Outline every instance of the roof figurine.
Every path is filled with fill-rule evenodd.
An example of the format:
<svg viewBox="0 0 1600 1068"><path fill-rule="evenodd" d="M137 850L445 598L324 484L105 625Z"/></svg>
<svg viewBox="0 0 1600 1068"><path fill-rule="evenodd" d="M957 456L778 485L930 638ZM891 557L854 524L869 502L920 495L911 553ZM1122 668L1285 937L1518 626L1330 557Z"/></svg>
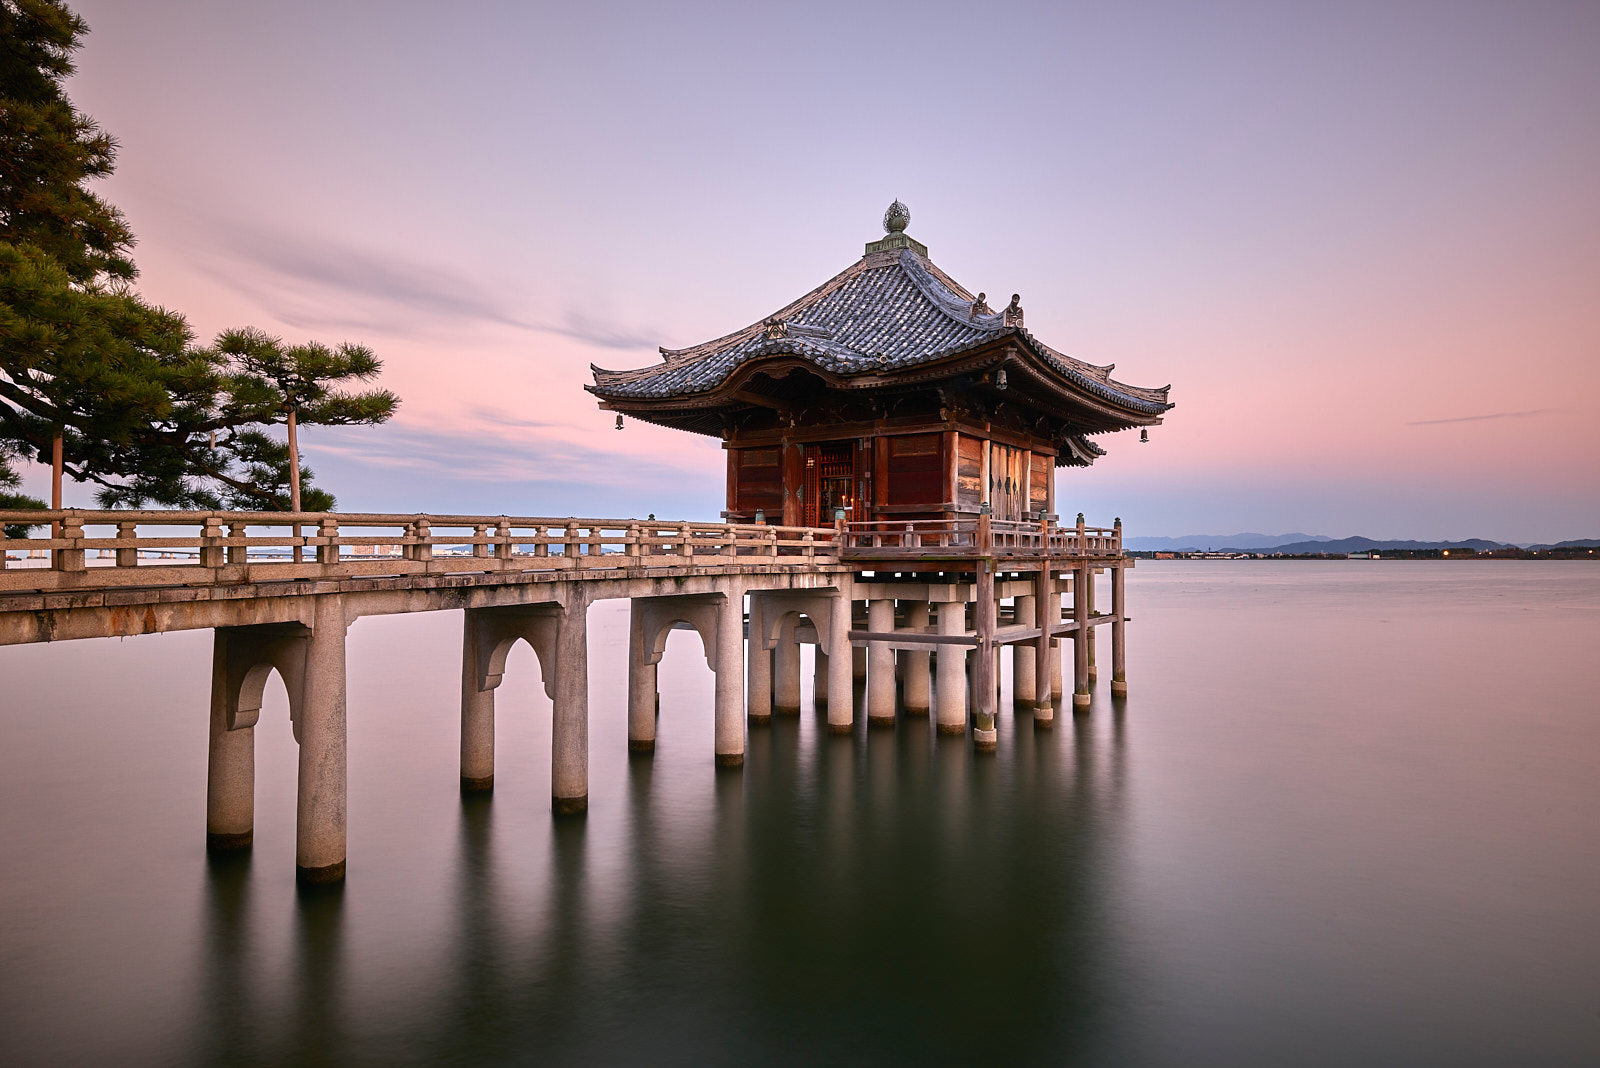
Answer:
<svg viewBox="0 0 1600 1068"><path fill-rule="evenodd" d="M971 490L988 499L987 489L956 486L965 439L1033 454L1054 466L1086 466L1104 451L1089 438L1112 431L1157 425L1170 407L1168 389L1133 386L1111 378L1110 369L1073 358L1047 345L1025 328L1019 294L999 314L930 261L926 247L909 236L910 209L896 199L883 214L884 238L867 243L863 257L807 294L745 328L683 349L662 349L663 362L631 370L594 369L593 392L603 407L649 422L721 438L733 452L783 452L813 442L854 442L851 501L877 516L897 497L893 486L871 485L892 475L892 467L860 470L862 451L878 447L891 459L906 442L872 442L917 432L949 434L937 450L950 476L948 483L911 494L937 497L928 514L964 513ZM792 495L816 492L793 482L808 477L798 468L770 474L766 512L795 518ZM729 515L743 515L746 495L731 481Z"/></svg>

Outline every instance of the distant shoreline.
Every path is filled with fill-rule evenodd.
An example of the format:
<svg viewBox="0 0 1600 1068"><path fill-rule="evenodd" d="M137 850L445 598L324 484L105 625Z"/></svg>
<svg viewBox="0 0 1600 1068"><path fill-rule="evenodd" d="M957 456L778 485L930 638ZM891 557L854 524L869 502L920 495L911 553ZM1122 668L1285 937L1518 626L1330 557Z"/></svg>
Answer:
<svg viewBox="0 0 1600 1068"><path fill-rule="evenodd" d="M1169 560L1340 560L1583 560L1600 561L1600 548L1573 548L1542 550L1509 548L1480 551L1469 549L1423 550L1376 550L1345 553L1276 553L1268 551L1201 551L1127 550L1126 555L1138 559Z"/></svg>

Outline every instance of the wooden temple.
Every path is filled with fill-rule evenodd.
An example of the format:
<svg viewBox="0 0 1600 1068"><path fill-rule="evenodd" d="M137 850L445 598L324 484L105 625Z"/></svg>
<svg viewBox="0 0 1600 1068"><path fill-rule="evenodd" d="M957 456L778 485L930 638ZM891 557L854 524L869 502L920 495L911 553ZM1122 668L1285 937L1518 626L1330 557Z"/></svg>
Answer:
<svg viewBox="0 0 1600 1068"><path fill-rule="evenodd" d="M926 247L906 233L910 212L896 200L884 214L885 237L868 243L861 258L831 279L765 318L732 333L688 348L661 350L661 363L633 370L594 369L592 391L603 408L637 419L721 439L727 454L727 520L805 526L961 519L986 513L1006 522L1055 515L1055 468L1088 465L1103 453L1096 435L1159 424L1169 407L1168 388L1133 387L1111 377L1112 367L1082 362L1047 345L1027 330L1019 296L997 311L932 263Z"/></svg>

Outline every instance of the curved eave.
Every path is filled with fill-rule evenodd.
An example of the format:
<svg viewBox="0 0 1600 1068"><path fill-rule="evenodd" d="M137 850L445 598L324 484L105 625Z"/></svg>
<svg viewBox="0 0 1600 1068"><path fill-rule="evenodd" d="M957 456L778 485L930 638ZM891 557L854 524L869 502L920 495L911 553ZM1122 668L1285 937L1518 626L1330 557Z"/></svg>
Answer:
<svg viewBox="0 0 1600 1068"><path fill-rule="evenodd" d="M1024 368L1036 384L1123 427L1155 425L1173 404L1165 399L1170 388L1140 389L1107 379L1103 381L1041 343L1025 330L1010 326L991 337L879 370L859 364L867 358L834 351L838 346L796 337L774 339L756 347L713 386L691 393L663 397L608 390L613 373L591 365L597 382L584 388L604 401L607 408L637 413L698 410L738 403L736 394L755 375L789 364L800 364L835 389L851 391L901 387L926 383L972 370L980 370L1006 363ZM1033 359L1007 360L1008 351L1025 352Z"/></svg>

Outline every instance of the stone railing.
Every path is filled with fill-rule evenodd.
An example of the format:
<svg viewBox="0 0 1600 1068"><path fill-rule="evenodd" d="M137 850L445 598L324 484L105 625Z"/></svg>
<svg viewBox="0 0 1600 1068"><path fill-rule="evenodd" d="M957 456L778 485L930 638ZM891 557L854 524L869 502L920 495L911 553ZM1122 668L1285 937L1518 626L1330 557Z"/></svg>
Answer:
<svg viewBox="0 0 1600 1068"><path fill-rule="evenodd" d="M459 515L176 511L0 511L0 525L31 524L27 537L0 540L0 592L96 587L219 584L358 576L743 564L802 566L838 563L835 529L626 519L546 518Z"/></svg>

